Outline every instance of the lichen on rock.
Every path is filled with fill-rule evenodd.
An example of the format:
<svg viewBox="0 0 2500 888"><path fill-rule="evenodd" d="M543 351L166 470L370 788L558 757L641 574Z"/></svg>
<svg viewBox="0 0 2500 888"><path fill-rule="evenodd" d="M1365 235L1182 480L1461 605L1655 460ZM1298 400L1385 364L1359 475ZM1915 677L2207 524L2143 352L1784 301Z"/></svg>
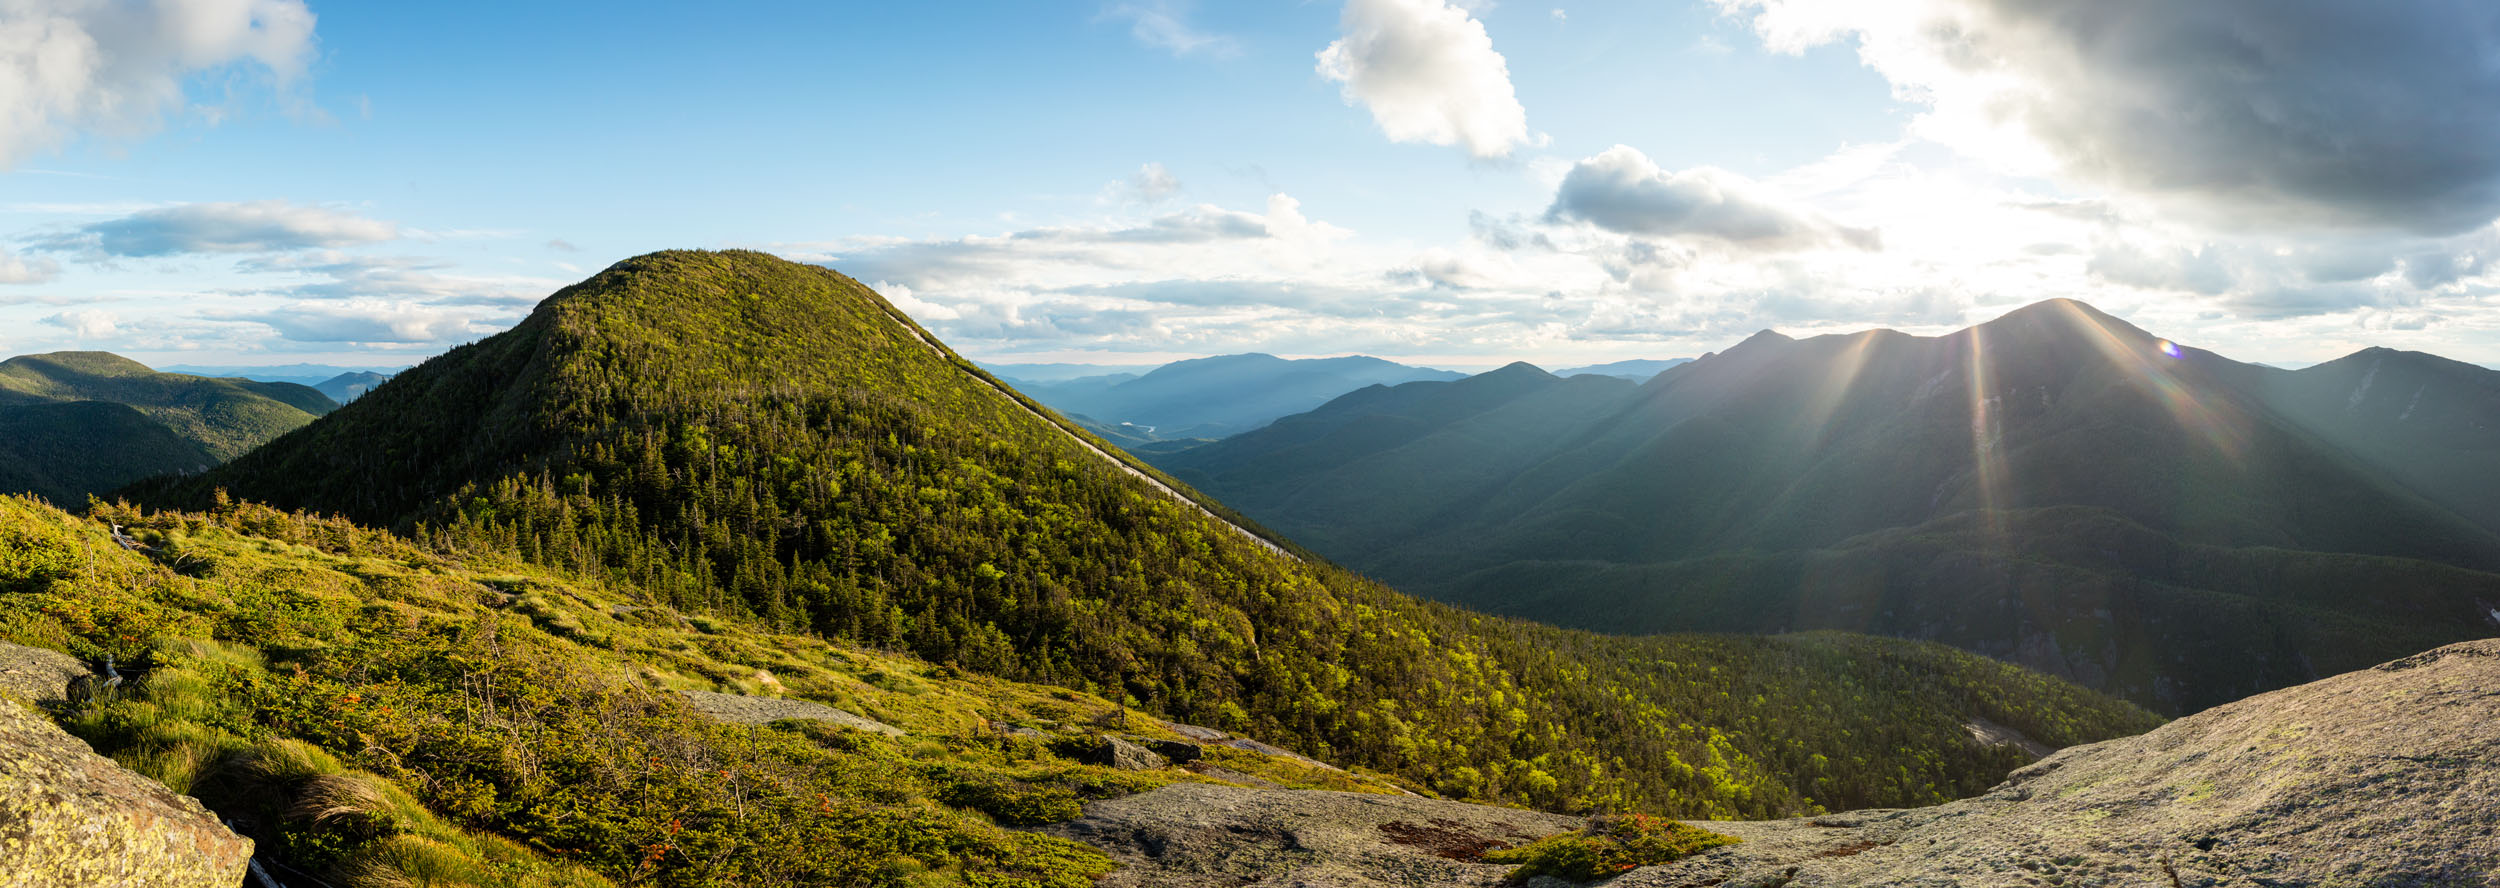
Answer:
<svg viewBox="0 0 2500 888"><path fill-rule="evenodd" d="M62 888L66 886L113 886L117 888L230 888L241 883L253 842L230 831L197 802L95 753L86 743L60 730L38 711L0 699L0 888Z"/></svg>

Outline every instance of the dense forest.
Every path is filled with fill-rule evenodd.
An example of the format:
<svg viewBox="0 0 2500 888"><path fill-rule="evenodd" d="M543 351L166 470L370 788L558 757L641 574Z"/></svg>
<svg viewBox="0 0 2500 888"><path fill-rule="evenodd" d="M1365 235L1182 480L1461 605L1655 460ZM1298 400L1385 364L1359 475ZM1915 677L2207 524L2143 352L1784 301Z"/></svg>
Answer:
<svg viewBox="0 0 2500 888"><path fill-rule="evenodd" d="M34 493L60 505L76 507L91 495L105 493L139 479L168 472L197 472L305 424L336 407L324 394L300 385L157 372L139 363L105 352L56 352L0 360L0 493Z"/></svg>
<svg viewBox="0 0 2500 888"><path fill-rule="evenodd" d="M1441 793L1566 810L1641 810L1686 816L1755 817L1815 809L1924 803L1982 790L2027 756L1973 741L1963 724L1985 717L2057 746L2139 731L2155 721L2141 710L2025 670L1928 646L1843 636L1607 639L1421 603L1328 566L1281 555L1106 460L923 334L863 285L832 272L755 253L677 253L633 258L548 300L519 328L414 368L328 418L205 476L165 480L133 491L141 501L206 508L225 495L397 527L436 552L496 552L639 590L666 605L881 648L980 673L1078 688L1180 720L1262 736L1323 758L1404 776Z"/></svg>

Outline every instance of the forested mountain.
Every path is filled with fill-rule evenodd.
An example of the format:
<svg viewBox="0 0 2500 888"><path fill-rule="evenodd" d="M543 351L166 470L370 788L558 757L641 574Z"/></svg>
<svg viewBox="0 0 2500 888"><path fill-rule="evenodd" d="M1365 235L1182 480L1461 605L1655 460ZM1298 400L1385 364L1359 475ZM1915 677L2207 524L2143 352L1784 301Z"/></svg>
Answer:
<svg viewBox="0 0 2500 888"><path fill-rule="evenodd" d="M1277 417L1307 411L1345 393L1371 385L1461 378L1461 373L1408 366L1364 356L1293 360L1262 354L1238 354L1173 362L1140 375L1116 374L1049 381L1005 377L1023 393L1060 412L1152 440L1218 438L1263 426Z"/></svg>
<svg viewBox="0 0 2500 888"><path fill-rule="evenodd" d="M64 352L16 357L0 363L0 493L33 492L61 505L78 506L92 493L104 493L141 478L169 472L198 472L312 420L336 406L319 392L300 385L158 373L137 362L104 352Z"/></svg>
<svg viewBox="0 0 2500 888"><path fill-rule="evenodd" d="M1553 377L1521 364L1471 380L1364 391L1241 437L1155 459L1168 471L1322 554L1420 595L1607 632L1845 629L1937 640L2051 671L2177 713L2491 632L2500 624L2500 544L2487 497L2499 465L2491 372L2421 356L2369 353L2296 373L2240 363L2170 343L2082 304L2060 299L1936 339L1884 331L1796 340L1769 332L1633 387Z"/></svg>
<svg viewBox="0 0 2500 888"><path fill-rule="evenodd" d="M546 300L517 328L427 362L320 421L199 478L164 479L131 491L144 502L213 508L225 494L397 528L437 552L511 552L539 565L636 590L653 602L915 655L964 670L1081 689L1180 720L1260 736L1339 763L1372 767L1446 794L1557 807L1755 816L1807 808L1906 804L1981 790L2028 754L1975 739L1968 725L1994 721L2056 746L2141 730L2153 722L2142 710L2028 671L1932 646L1852 636L1610 638L1428 605L1253 539L1181 487L1175 494L944 348L856 280L752 252L668 252L629 259Z"/></svg>

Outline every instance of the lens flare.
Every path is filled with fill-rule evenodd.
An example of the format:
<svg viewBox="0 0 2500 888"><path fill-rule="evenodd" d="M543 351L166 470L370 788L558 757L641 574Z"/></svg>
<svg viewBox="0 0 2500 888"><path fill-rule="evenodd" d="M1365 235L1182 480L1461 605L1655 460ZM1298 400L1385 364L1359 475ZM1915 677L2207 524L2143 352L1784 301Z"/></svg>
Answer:
<svg viewBox="0 0 2500 888"><path fill-rule="evenodd" d="M2079 328L2090 335L2086 339L2114 365L2154 396L2181 428L2204 438L2224 456L2236 460L2245 451L2247 438L2246 424L2232 404L2206 404L2177 377L2178 368L2192 366L2192 362L2155 362L2140 341L2131 343L2075 303L2060 300L2056 305L2074 318ZM2182 357L2176 345L2160 339L2153 350L2174 359Z"/></svg>

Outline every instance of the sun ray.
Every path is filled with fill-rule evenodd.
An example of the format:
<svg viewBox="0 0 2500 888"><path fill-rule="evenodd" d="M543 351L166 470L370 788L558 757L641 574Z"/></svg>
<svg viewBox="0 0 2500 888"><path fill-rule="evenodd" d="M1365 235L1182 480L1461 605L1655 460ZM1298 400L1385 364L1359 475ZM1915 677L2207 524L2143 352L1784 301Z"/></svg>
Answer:
<svg viewBox="0 0 2500 888"><path fill-rule="evenodd" d="M1997 397L1993 396L1985 327L1973 327L1968 332L1966 379L1968 389L1971 445L1982 526L1991 541L2002 535L1999 519L2004 471L1999 445L2001 433L1996 420Z"/></svg>
<svg viewBox="0 0 2500 888"><path fill-rule="evenodd" d="M2088 335L2087 341L2126 373L2128 379L2154 396L2180 427L2208 441L2223 457L2236 461L2244 454L2247 444L2245 421L2226 405L2209 404L2199 397L2178 377L2178 371L2188 359L2175 344L2163 339L2147 345L2131 343L2076 303L2060 300L2053 304L2074 318Z"/></svg>

